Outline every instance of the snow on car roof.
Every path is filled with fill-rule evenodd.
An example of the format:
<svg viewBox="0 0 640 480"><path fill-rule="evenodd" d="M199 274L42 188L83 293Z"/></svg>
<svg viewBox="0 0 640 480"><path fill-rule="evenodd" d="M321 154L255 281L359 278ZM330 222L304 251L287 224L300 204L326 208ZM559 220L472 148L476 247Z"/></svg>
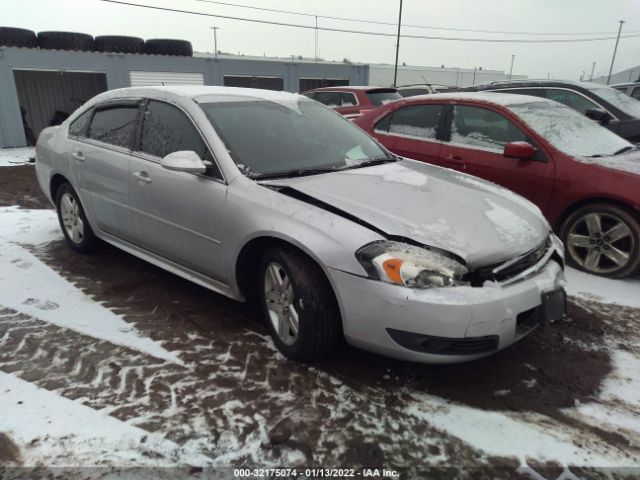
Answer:
<svg viewBox="0 0 640 480"><path fill-rule="evenodd" d="M375 85L364 86L360 86L347 85L343 86L337 86L321 87L313 89L307 91L330 91L343 90L347 91L350 90L367 91L372 90L381 90L379 89L388 90L398 90L394 87L374 86Z"/></svg>
<svg viewBox="0 0 640 480"><path fill-rule="evenodd" d="M537 102L553 102L553 101L539 97L527 95L515 94L496 92L486 92L450 92L440 93L410 97L405 100L409 101L417 99L450 100L471 100L503 106L532 103Z"/></svg>

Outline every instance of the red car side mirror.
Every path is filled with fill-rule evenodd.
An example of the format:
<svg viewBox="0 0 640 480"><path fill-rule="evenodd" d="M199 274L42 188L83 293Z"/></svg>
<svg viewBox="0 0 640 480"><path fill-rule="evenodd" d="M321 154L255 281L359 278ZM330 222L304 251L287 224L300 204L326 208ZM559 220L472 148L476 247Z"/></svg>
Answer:
<svg viewBox="0 0 640 480"><path fill-rule="evenodd" d="M529 159L533 157L536 152L536 148L531 145L530 143L522 141L517 141L505 144L503 156L507 157L521 159Z"/></svg>

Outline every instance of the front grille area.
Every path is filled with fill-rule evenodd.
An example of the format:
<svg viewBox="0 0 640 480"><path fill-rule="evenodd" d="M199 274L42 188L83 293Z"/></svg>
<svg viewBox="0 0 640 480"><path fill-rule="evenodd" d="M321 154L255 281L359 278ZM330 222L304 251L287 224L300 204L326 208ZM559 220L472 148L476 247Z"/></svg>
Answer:
<svg viewBox="0 0 640 480"><path fill-rule="evenodd" d="M431 336L387 328L387 332L395 342L407 349L423 353L443 355L474 355L494 352L498 349L499 341L499 336L468 337L466 338L451 338Z"/></svg>
<svg viewBox="0 0 640 480"><path fill-rule="evenodd" d="M463 280L467 281L473 286L481 286L487 281L504 282L524 272L538 263L547 253L553 247L551 237L547 237L547 239L537 247L531 251L521 256L511 263L509 261L476 269L468 274Z"/></svg>

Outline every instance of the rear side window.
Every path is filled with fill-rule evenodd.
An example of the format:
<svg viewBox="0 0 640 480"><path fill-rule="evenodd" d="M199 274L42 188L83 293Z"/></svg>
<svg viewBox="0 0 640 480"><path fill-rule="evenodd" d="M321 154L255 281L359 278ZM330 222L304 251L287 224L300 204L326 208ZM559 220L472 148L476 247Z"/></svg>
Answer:
<svg viewBox="0 0 640 480"><path fill-rule="evenodd" d="M142 152L161 158L173 152L186 150L195 152L201 159L205 160L207 155L207 148L199 133L189 118L178 108L162 102L154 101L149 101L144 114L140 147Z"/></svg>
<svg viewBox="0 0 640 480"><path fill-rule="evenodd" d="M138 117L139 109L137 105L128 105L124 106L115 106L99 109L95 113L89 129L88 137L95 140L121 147L130 148L132 140L136 127Z"/></svg>
<svg viewBox="0 0 640 480"><path fill-rule="evenodd" d="M398 99L403 98L395 89L389 89L385 90L376 90L368 91L366 94L372 104L377 106L391 102Z"/></svg>
<svg viewBox="0 0 640 480"><path fill-rule="evenodd" d="M342 92L315 92L313 99L325 105L333 108L342 106Z"/></svg>
<svg viewBox="0 0 640 480"><path fill-rule="evenodd" d="M70 136L79 137L81 138L86 136L87 131L92 112L94 110L90 109L83 113L70 124L68 132Z"/></svg>
<svg viewBox="0 0 640 480"><path fill-rule="evenodd" d="M632 91L630 95L632 98L640 100L640 87L635 87Z"/></svg>
<svg viewBox="0 0 640 480"><path fill-rule="evenodd" d="M599 106L590 100L574 91L561 89L548 89L546 92L546 98L559 102L584 114L589 109L602 109Z"/></svg>
<svg viewBox="0 0 640 480"><path fill-rule="evenodd" d="M451 143L502 151L505 144L517 141L532 142L518 127L505 117L491 110L479 107L459 105L455 105L453 111L453 121L451 127Z"/></svg>
<svg viewBox="0 0 640 480"><path fill-rule="evenodd" d="M441 115L443 110L443 105L416 105L402 108L396 111L392 114L388 132L392 133L432 140L436 138Z"/></svg>

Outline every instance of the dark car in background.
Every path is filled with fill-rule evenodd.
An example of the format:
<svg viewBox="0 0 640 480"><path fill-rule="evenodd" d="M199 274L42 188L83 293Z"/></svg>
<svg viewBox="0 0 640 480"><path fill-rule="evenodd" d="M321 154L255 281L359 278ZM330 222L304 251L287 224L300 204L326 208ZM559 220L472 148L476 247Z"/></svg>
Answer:
<svg viewBox="0 0 640 480"><path fill-rule="evenodd" d="M397 89L389 87L361 86L342 86L338 87L326 87L309 90L302 94L332 108L337 112L349 119L357 117L386 103L402 98Z"/></svg>
<svg viewBox="0 0 640 480"><path fill-rule="evenodd" d="M611 85L611 87L637 100L640 100L640 79L633 82L622 83Z"/></svg>
<svg viewBox="0 0 640 480"><path fill-rule="evenodd" d="M610 130L633 143L640 143L640 102L616 89L602 84L556 80L522 80L518 81L498 81L462 89L464 91L493 91L536 96L556 101L568 106L597 121Z"/></svg>
<svg viewBox="0 0 640 480"><path fill-rule="evenodd" d="M476 93L447 93L408 98L382 107L353 121L397 155L437 165L491 181L523 196L538 206L565 243L568 263L590 273L617 278L629 275L637 271L640 264L640 149L575 111L559 103L531 96L489 92ZM514 228L515 218L495 214L504 229L506 239L526 236L528 232Z"/></svg>

